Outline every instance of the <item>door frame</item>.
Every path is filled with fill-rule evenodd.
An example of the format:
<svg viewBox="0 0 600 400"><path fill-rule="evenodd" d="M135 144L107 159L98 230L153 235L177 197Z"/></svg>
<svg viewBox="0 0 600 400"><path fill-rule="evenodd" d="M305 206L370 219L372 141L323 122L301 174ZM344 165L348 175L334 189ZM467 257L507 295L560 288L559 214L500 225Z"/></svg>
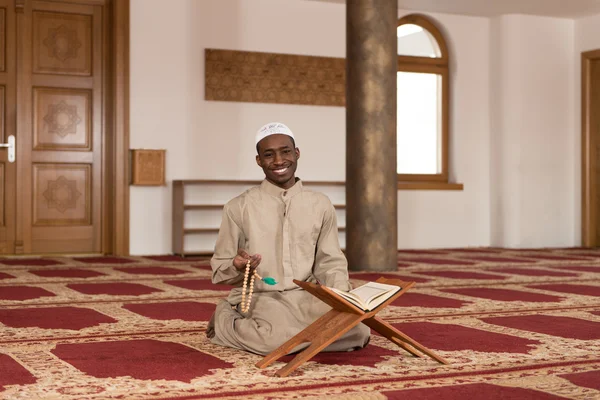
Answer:
<svg viewBox="0 0 600 400"><path fill-rule="evenodd" d="M103 245L103 252L111 254L124 256L129 255L130 248L129 231L129 142L129 107L130 95L129 91L130 17L130 0L110 0L110 7L112 14L111 28L112 40L112 66L111 70L112 114L113 143L108 145L112 148L113 162L108 161L106 165L112 169L105 168L109 181L105 191L105 198L109 211L110 218L104 218ZM113 191L108 190L112 187Z"/></svg>
<svg viewBox="0 0 600 400"><path fill-rule="evenodd" d="M600 49L581 53L581 107L582 115L581 126L582 134L581 138L582 160L582 198L581 207L582 245L586 247L595 247L600 246L597 239L597 228L599 213L596 211L600 205L596 203L598 189L596 183L598 178L596 172L599 162L598 158L600 154L596 154L595 149L600 139L596 137L597 132L592 132L590 125L592 117L597 120L600 116L600 110L597 104L595 108L591 103L591 80L590 75L592 61L600 61Z"/></svg>

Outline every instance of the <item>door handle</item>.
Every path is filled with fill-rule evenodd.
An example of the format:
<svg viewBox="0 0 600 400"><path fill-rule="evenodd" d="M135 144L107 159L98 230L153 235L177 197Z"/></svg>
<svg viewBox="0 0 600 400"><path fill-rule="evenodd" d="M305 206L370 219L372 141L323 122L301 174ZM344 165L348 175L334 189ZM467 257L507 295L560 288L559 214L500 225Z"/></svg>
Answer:
<svg viewBox="0 0 600 400"><path fill-rule="evenodd" d="M8 138L8 142L6 143L0 143L0 148L5 146L8 150L8 162L12 163L15 162L16 156L16 149L15 136L11 134Z"/></svg>

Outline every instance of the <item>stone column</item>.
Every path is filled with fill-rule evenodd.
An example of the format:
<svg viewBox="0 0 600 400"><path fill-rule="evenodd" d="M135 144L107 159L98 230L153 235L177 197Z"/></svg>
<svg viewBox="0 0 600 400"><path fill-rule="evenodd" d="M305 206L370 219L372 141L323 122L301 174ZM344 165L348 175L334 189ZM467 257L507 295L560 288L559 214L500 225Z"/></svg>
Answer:
<svg viewBox="0 0 600 400"><path fill-rule="evenodd" d="M389 271L397 269L397 218L396 127L397 37L396 30L398 17L397 0L347 0L346 21L347 38L346 63L346 251L350 270Z"/></svg>

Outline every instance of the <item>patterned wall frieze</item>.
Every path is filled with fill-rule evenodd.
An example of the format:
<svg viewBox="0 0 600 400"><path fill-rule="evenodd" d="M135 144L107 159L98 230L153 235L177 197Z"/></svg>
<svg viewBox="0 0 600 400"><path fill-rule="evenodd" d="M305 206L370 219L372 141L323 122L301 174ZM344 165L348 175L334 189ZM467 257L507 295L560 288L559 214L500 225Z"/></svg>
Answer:
<svg viewBox="0 0 600 400"><path fill-rule="evenodd" d="M327 106L345 106L345 58L338 58L240 51L212 49L205 49L205 100L221 101L312 105Z"/></svg>

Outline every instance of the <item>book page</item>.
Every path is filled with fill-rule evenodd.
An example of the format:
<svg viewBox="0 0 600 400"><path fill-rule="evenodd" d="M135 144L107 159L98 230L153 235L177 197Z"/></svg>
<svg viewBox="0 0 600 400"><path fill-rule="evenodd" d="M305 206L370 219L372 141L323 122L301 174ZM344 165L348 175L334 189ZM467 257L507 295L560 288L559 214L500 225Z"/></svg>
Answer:
<svg viewBox="0 0 600 400"><path fill-rule="evenodd" d="M370 311L385 301L394 294L401 289L399 286L379 283L377 282L368 282L368 283L354 289L349 292L345 292L335 288L329 288L333 291L353 304L366 311Z"/></svg>
<svg viewBox="0 0 600 400"><path fill-rule="evenodd" d="M397 291L401 290L401 288L397 286L395 290L391 290L376 297L371 299L366 309L370 311L374 309L394 295Z"/></svg>
<svg viewBox="0 0 600 400"><path fill-rule="evenodd" d="M363 303L359 297L354 294L349 292L345 292L335 288L329 288L333 291L350 302L362 309L366 309L366 304Z"/></svg>
<svg viewBox="0 0 600 400"><path fill-rule="evenodd" d="M367 304L375 298L381 295L399 290L399 286L383 284L375 282L368 282L368 283L350 291L349 293L351 293L357 296L366 304Z"/></svg>

